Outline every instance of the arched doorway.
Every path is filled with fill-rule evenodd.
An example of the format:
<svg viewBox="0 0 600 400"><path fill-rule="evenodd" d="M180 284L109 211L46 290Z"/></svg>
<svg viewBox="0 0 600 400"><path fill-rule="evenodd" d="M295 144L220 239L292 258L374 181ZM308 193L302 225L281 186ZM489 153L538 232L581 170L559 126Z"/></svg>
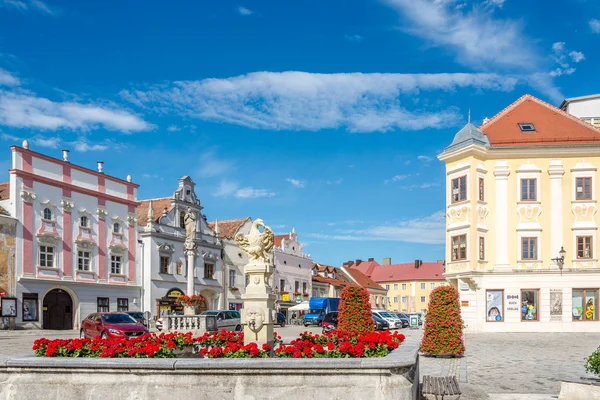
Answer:
<svg viewBox="0 0 600 400"><path fill-rule="evenodd" d="M54 289L46 294L43 300L43 329L60 330L68 330L73 329L73 302L71 296L65 291L61 289Z"/></svg>

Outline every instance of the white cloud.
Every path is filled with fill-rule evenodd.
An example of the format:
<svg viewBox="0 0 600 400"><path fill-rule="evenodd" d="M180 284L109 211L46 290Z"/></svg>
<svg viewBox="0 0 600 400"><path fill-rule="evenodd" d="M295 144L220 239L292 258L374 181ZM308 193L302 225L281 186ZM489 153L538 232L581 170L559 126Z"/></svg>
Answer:
<svg viewBox="0 0 600 400"><path fill-rule="evenodd" d="M432 160L432 158L424 155L419 155L417 158L418 160L428 162Z"/></svg>
<svg viewBox="0 0 600 400"><path fill-rule="evenodd" d="M306 182L301 180L289 178L286 178L285 180L290 183L294 186L300 188L304 188Z"/></svg>
<svg viewBox="0 0 600 400"><path fill-rule="evenodd" d="M240 198L250 198L267 197L271 197L276 196L276 193L265 189L258 189L251 187L247 187L236 190L235 197Z"/></svg>
<svg viewBox="0 0 600 400"><path fill-rule="evenodd" d="M571 51L569 54L569 55L573 61L573 62L577 63L585 59L584 53L576 51Z"/></svg>
<svg viewBox="0 0 600 400"><path fill-rule="evenodd" d="M157 174L152 174L144 173L143 175L142 173L142 178L145 179L158 179L161 177ZM162 181L162 178L161 179Z"/></svg>
<svg viewBox="0 0 600 400"><path fill-rule="evenodd" d="M240 6L238 6L237 10L239 14L244 16L248 16L253 14L253 11L247 8Z"/></svg>
<svg viewBox="0 0 600 400"><path fill-rule="evenodd" d="M222 175L226 174L234 169L233 163L217 156L215 149L210 149L201 154L199 158L199 167L197 170L198 175L202 177L210 177Z"/></svg>
<svg viewBox="0 0 600 400"><path fill-rule="evenodd" d="M474 4L472 8L464 7L456 7L455 2L446 0L383 0L408 20L408 24L405 28L409 33L422 38L435 45L449 47L457 53L459 61L465 65L479 67L492 66L517 67L522 69L529 70L539 62L539 57L522 31L524 25L519 21L493 18L493 10ZM490 1L498 6L504 2L496 1Z"/></svg>
<svg viewBox="0 0 600 400"><path fill-rule="evenodd" d="M82 139L79 140L74 142L69 143L73 145L75 150L80 152L99 151L104 151L108 149L109 148L109 144L91 144L87 141Z"/></svg>
<svg viewBox="0 0 600 400"><path fill-rule="evenodd" d="M0 0L0 8L14 9L23 12L32 11L36 11L45 14L56 15L56 12L49 7L43 2L39 0Z"/></svg>
<svg viewBox="0 0 600 400"><path fill-rule="evenodd" d="M407 110L401 100L401 95L413 95L426 91L452 91L462 88L489 90L511 91L519 81L519 78L484 73L420 74L371 74L353 73L323 74L290 71L281 73L269 72L257 72L225 79L207 79L199 81L180 81L169 84L152 86L145 91L135 90L121 92L122 97L134 103L161 113L175 113L210 121L229 123L258 129L285 130L312 130L344 128L352 132L388 131L393 129L408 130L418 130L430 128L444 128L459 124L463 117L456 108Z"/></svg>
<svg viewBox="0 0 600 400"><path fill-rule="evenodd" d="M502 8L506 0L486 0L484 3L488 6ZM463 8L465 5L466 4L462 4Z"/></svg>
<svg viewBox="0 0 600 400"><path fill-rule="evenodd" d="M407 179L410 175L396 175L391 178L392 179L384 180L384 184L389 184L387 183L395 182Z"/></svg>
<svg viewBox="0 0 600 400"><path fill-rule="evenodd" d="M392 225L376 226L360 230L339 230L334 234L308 234L312 237L332 240L349 241L383 241L434 244L441 244L445 243L445 233L446 225L443 211L439 211L429 216L405 220Z"/></svg>
<svg viewBox="0 0 600 400"><path fill-rule="evenodd" d="M175 125L171 125L166 129L170 132L173 132L181 130L181 128L180 128Z"/></svg>
<svg viewBox="0 0 600 400"><path fill-rule="evenodd" d="M35 137L33 140L33 144L41 147L50 148L54 149L59 147L62 143L61 139L57 137L53 138L49 138Z"/></svg>
<svg viewBox="0 0 600 400"><path fill-rule="evenodd" d="M348 34L343 37L348 41L353 42L361 42L365 39L360 35L355 34L351 35L348 35Z"/></svg>
<svg viewBox="0 0 600 400"><path fill-rule="evenodd" d="M593 33L600 33L600 20L596 19L591 19L589 22L590 27Z"/></svg>
<svg viewBox="0 0 600 400"><path fill-rule="evenodd" d="M335 180L328 180L327 179L326 184L330 185L337 184L341 184L343 182L343 178L339 178Z"/></svg>
<svg viewBox="0 0 600 400"><path fill-rule="evenodd" d="M0 86L18 86L20 85L20 81L18 78L7 71L1 68L0 69Z"/></svg>
<svg viewBox="0 0 600 400"><path fill-rule="evenodd" d="M5 141L17 142L22 140L21 138L11 135L5 133L1 133L0 135L0 139L1 139Z"/></svg>
<svg viewBox="0 0 600 400"><path fill-rule="evenodd" d="M103 106L92 104L84 104L73 102L54 102L46 98L38 97L33 93L24 91L12 92L0 90L0 125L21 128L33 128L49 130L68 129L86 131L102 127L108 130L119 131L127 133L152 130L154 126L135 115L127 111L113 107Z"/></svg>
<svg viewBox="0 0 600 400"><path fill-rule="evenodd" d="M235 182L228 181L226 180L222 180L219 186L216 190L212 195L216 197L226 197L232 194L237 190L238 186L239 185Z"/></svg>

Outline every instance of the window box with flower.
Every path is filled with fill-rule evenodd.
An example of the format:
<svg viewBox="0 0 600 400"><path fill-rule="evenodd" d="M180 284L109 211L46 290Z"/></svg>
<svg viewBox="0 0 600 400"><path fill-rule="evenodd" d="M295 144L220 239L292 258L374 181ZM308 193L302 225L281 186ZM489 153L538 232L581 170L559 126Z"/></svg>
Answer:
<svg viewBox="0 0 600 400"><path fill-rule="evenodd" d="M234 286L232 287L230 287L230 289L232 292L236 291L240 291L238 290L240 289Z"/></svg>
<svg viewBox="0 0 600 400"><path fill-rule="evenodd" d="M303 295L304 297L308 297L309 295L309 293L308 292L304 292Z"/></svg>
<svg viewBox="0 0 600 400"><path fill-rule="evenodd" d="M184 295L182 295L177 297L175 301L178 306L189 307L197 307L204 303L204 297L200 295L194 295L190 296Z"/></svg>
<svg viewBox="0 0 600 400"><path fill-rule="evenodd" d="M294 294L295 296L299 296L303 294L302 293L298 291L295 291Z"/></svg>

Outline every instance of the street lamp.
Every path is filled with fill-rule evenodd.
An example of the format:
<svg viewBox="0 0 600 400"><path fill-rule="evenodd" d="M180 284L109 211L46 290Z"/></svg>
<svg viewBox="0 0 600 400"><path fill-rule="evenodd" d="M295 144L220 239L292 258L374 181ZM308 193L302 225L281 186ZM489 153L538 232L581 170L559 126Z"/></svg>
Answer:
<svg viewBox="0 0 600 400"><path fill-rule="evenodd" d="M560 271L560 272L562 276L562 271L564 266L564 262L566 251L565 251L563 246L561 246L561 248L559 252L559 257L555 258L552 258L551 261L554 261L557 265Z"/></svg>

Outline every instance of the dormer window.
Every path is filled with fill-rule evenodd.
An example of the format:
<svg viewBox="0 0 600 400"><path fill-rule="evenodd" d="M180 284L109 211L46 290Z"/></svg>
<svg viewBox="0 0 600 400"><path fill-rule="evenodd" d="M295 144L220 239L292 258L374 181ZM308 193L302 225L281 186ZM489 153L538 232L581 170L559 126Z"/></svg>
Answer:
<svg viewBox="0 0 600 400"><path fill-rule="evenodd" d="M318 273L317 269L313 269L313 276L317 276L318 274Z"/></svg>
<svg viewBox="0 0 600 400"><path fill-rule="evenodd" d="M87 228L88 226L88 220L87 216L81 216L80 219L80 226L84 228Z"/></svg>
<svg viewBox="0 0 600 400"><path fill-rule="evenodd" d="M116 234L120 234L120 224L118 223L114 223L113 228L113 233Z"/></svg>
<svg viewBox="0 0 600 400"><path fill-rule="evenodd" d="M521 131L524 132L534 132L536 131L534 126L533 123L518 123L519 126Z"/></svg>
<svg viewBox="0 0 600 400"><path fill-rule="evenodd" d="M43 211L43 218L46 220L52 220L52 212L50 208L45 208Z"/></svg>
<svg viewBox="0 0 600 400"><path fill-rule="evenodd" d="M327 278L328 278L328 273L326 270L324 273L324 277Z"/></svg>
<svg viewBox="0 0 600 400"><path fill-rule="evenodd" d="M332 279L335 279L336 274L334 273L336 272L332 272L331 277L332 275Z"/></svg>

